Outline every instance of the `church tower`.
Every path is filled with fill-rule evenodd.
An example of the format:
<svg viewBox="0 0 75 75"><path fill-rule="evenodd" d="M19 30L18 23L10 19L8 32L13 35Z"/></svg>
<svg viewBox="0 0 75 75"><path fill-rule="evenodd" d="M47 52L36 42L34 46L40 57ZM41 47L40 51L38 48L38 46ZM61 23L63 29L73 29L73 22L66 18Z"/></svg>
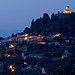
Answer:
<svg viewBox="0 0 75 75"><path fill-rule="evenodd" d="M66 10L64 10L64 13L67 14L71 14L71 11L69 5L68 7L67 5Z"/></svg>

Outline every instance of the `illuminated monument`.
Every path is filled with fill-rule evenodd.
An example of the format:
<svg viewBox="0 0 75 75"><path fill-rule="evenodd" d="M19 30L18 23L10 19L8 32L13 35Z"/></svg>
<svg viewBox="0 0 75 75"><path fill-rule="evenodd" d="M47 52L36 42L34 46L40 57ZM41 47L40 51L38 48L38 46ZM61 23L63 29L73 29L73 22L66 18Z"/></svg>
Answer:
<svg viewBox="0 0 75 75"><path fill-rule="evenodd" d="M58 18L66 17L70 16L68 15L72 13L72 10L71 12L69 5L68 7L67 5L66 10L64 10L64 13L59 11L58 12L57 14Z"/></svg>
<svg viewBox="0 0 75 75"><path fill-rule="evenodd" d="M71 11L69 5L68 7L67 5L66 10L64 10L64 13L67 14L71 14Z"/></svg>

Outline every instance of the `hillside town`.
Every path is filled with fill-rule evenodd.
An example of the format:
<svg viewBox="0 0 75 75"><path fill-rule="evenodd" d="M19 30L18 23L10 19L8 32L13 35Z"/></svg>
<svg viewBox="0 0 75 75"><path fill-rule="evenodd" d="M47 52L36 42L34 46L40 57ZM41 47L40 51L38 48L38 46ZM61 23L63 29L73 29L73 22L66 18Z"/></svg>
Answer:
<svg viewBox="0 0 75 75"><path fill-rule="evenodd" d="M26 59L31 58L35 58L36 60L39 59L45 58L44 54L43 53L39 54L41 53L35 53L34 51L32 52L28 50L28 44L33 44L31 45L36 44L43 46L42 47L46 45L51 46L52 45L56 46L60 48L64 48L65 46L65 48L72 47L74 45L75 41L75 37L68 37L68 40L67 37L63 37L61 33L58 33L54 35L49 34L48 36L42 36L39 34L40 35L35 35L27 34L17 35L17 37L13 37L15 36L7 38L6 38L0 41L0 46L1 44L4 48L5 46L4 55L5 57L9 58L13 57L14 58L18 56L19 55L21 55L23 61L22 62L24 61L24 63L25 67L23 66L20 70L23 72L30 70L32 70L32 66L34 65L34 67L35 65L34 69L37 69L38 66L41 71L40 73L47 75L46 74L45 68L35 64L31 65L26 62L25 61ZM58 54L60 55L56 56L52 55L50 58L52 59L50 60L54 62L55 61L56 61L66 58L71 57L69 56L73 56L74 55L70 52L64 49L62 55ZM55 39L57 38L61 38L61 39L65 41L61 43L58 43L60 42ZM15 68L12 68L12 65L9 65L9 70L10 68L13 73L15 70ZM2 65L5 63L1 61L0 60L0 65ZM0 72L3 72L4 70L5 69L0 69ZM75 63L71 64L74 65ZM0 55L1 57L1 53Z"/></svg>
<svg viewBox="0 0 75 75"><path fill-rule="evenodd" d="M33 20L30 28L25 28L24 32L19 34L11 34L13 35L7 38L4 38L0 37L0 75L74 75L75 73L75 33L75 28L74 30L75 24L75 13L71 13L69 6L67 6L65 11L62 13L58 12L58 14L52 14L52 17L50 18L47 13L43 14L43 18L40 18L35 21Z"/></svg>

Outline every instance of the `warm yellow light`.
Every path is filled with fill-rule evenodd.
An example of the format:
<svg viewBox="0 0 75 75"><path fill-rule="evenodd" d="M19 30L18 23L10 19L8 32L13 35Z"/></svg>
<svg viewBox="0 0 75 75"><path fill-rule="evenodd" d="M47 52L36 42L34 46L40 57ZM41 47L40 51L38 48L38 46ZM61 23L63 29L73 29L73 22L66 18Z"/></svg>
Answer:
<svg viewBox="0 0 75 75"><path fill-rule="evenodd" d="M14 68L11 64L9 67L9 70L10 68L13 73L15 69L15 66Z"/></svg>
<svg viewBox="0 0 75 75"><path fill-rule="evenodd" d="M14 48L14 45L11 44L9 47L10 48Z"/></svg>
<svg viewBox="0 0 75 75"><path fill-rule="evenodd" d="M55 34L55 37L57 37L61 35L61 33L57 33L59 34Z"/></svg>
<svg viewBox="0 0 75 75"><path fill-rule="evenodd" d="M66 40L64 41L68 43L69 41L70 40Z"/></svg>
<svg viewBox="0 0 75 75"><path fill-rule="evenodd" d="M71 14L71 11L68 5L66 8L66 10L64 10L64 13L69 14Z"/></svg>
<svg viewBox="0 0 75 75"><path fill-rule="evenodd" d="M25 34L25 36L28 36L28 34Z"/></svg>
<svg viewBox="0 0 75 75"><path fill-rule="evenodd" d="M11 72L14 72L14 68L10 69L13 71Z"/></svg>
<svg viewBox="0 0 75 75"><path fill-rule="evenodd" d="M38 44L46 44L46 42L38 42Z"/></svg>
<svg viewBox="0 0 75 75"><path fill-rule="evenodd" d="M52 38L59 37L60 37L61 33L57 33L57 34L51 36Z"/></svg>
<svg viewBox="0 0 75 75"><path fill-rule="evenodd" d="M24 64L27 64L25 61Z"/></svg>
<svg viewBox="0 0 75 75"><path fill-rule="evenodd" d="M41 34L38 35L41 36Z"/></svg>
<svg viewBox="0 0 75 75"><path fill-rule="evenodd" d="M12 55L7 55L7 57L10 57Z"/></svg>
<svg viewBox="0 0 75 75"><path fill-rule="evenodd" d="M27 40L27 37L23 38L26 40Z"/></svg>
<svg viewBox="0 0 75 75"><path fill-rule="evenodd" d="M69 14L71 14L71 11L68 11L64 10L64 13Z"/></svg>
<svg viewBox="0 0 75 75"><path fill-rule="evenodd" d="M32 36L27 37L30 38L32 38Z"/></svg>
<svg viewBox="0 0 75 75"><path fill-rule="evenodd" d="M12 69L12 65L10 65L9 68Z"/></svg>

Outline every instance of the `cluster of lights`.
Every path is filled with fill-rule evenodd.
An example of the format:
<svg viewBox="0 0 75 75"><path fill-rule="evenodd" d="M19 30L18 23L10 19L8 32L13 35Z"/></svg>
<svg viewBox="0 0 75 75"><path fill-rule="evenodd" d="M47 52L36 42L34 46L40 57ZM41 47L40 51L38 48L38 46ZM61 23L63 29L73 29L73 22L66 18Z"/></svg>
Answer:
<svg viewBox="0 0 75 75"><path fill-rule="evenodd" d="M13 72L15 71L15 68L11 65L10 64L9 69L11 69L12 73Z"/></svg>
<svg viewBox="0 0 75 75"><path fill-rule="evenodd" d="M65 40L65 42L69 43L69 40Z"/></svg>
<svg viewBox="0 0 75 75"><path fill-rule="evenodd" d="M28 40L27 39L28 34L23 35L25 36L24 40Z"/></svg>

